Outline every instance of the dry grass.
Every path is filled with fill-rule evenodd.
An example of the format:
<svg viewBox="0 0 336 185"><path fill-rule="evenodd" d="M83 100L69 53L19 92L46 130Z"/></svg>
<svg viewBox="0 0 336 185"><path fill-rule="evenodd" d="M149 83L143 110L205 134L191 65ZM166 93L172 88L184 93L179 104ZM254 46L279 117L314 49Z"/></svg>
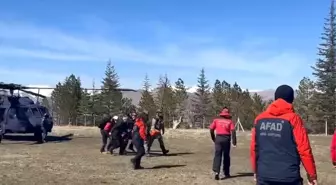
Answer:
<svg viewBox="0 0 336 185"><path fill-rule="evenodd" d="M134 185L169 184L193 184L206 185L218 184L219 182L212 180L211 172L213 145L209 138L208 131L200 130L195 131L185 130L180 130L168 131L165 137L167 146L171 151L172 156L160 156L144 158L143 162L143 166L149 169L137 171L132 170L129 162L130 156L119 156L103 155L99 153L100 141L99 132L97 128L74 127L55 127L52 139L56 140L56 136L71 134L73 135L71 140L63 138L63 141L54 141L41 145L35 145L24 137L19 138L24 141L13 141L19 136L11 137L11 136L0 145L0 175L1 185L36 185L59 184L63 185L120 184ZM249 133L243 133L238 136L239 142L239 146L232 150L232 175L243 174L239 177L226 180L222 183L236 185L245 185L254 184L251 176L243 176L250 172L249 155L248 144L249 146ZM327 185L334 185L336 180L335 169L332 169L329 159L329 149L330 137L320 136L310 136L313 147L319 174L320 184ZM154 150L158 151L156 146ZM302 172L304 176L304 170Z"/></svg>

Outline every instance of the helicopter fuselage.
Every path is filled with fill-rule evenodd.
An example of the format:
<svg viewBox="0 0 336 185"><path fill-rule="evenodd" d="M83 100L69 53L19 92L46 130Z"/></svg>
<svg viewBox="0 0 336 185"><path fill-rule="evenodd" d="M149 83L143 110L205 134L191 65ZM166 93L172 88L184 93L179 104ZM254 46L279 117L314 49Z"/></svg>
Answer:
<svg viewBox="0 0 336 185"><path fill-rule="evenodd" d="M51 132L53 126L51 117L47 122L47 125L42 125L43 114L50 114L46 107L35 104L30 99L23 97L8 97L8 101L0 104L0 134L11 133L35 133L37 128L43 126L47 128L43 128L48 132ZM24 98L21 101L20 98Z"/></svg>

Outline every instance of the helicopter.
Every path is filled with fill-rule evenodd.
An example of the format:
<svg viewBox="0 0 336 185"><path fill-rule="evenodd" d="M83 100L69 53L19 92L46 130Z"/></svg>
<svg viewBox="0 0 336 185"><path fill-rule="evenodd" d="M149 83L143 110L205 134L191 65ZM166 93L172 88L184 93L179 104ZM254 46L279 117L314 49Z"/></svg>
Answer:
<svg viewBox="0 0 336 185"><path fill-rule="evenodd" d="M18 84L10 83L4 83L0 82L0 90L9 90L9 94L0 94L0 143L6 133L33 133L36 141L42 143L46 141L47 135L48 133L52 132L53 124L53 119L47 107L40 105L38 101L40 97L41 98L46 98L46 96L40 94L40 89L47 89L51 90L56 89L51 87L31 87L23 86ZM36 104L30 97L26 96L14 95L15 90L23 92L37 97ZM123 88L118 88L117 91L131 91L136 92L136 90ZM102 90L104 89L88 88L81 88L87 90ZM38 89L38 93L32 92L27 89Z"/></svg>
<svg viewBox="0 0 336 185"><path fill-rule="evenodd" d="M50 118L49 110L44 106L40 105L27 96L14 95L14 91L17 90L35 96L39 98L47 98L40 94L28 91L29 87L27 87L16 84L11 83L11 84L0 83L0 89L2 89L2 92L7 92L4 90L9 90L9 94L4 93L0 95L0 143L6 133L34 133L34 137L37 142L41 142L45 141L47 134L52 131L53 123L51 116Z"/></svg>

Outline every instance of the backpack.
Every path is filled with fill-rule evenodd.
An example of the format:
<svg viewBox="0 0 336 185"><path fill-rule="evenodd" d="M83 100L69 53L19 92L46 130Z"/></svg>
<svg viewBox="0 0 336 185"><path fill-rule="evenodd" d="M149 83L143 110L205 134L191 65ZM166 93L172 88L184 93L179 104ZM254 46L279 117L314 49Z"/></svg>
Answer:
<svg viewBox="0 0 336 185"><path fill-rule="evenodd" d="M103 129L104 129L104 128L109 120L108 118L103 118L98 126L98 128Z"/></svg>

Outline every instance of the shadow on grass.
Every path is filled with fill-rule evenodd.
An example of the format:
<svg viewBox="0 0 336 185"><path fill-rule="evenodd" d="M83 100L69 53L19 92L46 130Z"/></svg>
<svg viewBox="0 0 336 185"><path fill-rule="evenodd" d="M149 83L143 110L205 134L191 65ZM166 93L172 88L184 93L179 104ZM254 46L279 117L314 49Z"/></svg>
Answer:
<svg viewBox="0 0 336 185"><path fill-rule="evenodd" d="M150 153L150 157L154 157L165 156L171 157L172 156L181 156L195 154L191 152L177 152L175 153L170 153L163 155L165 154L159 153Z"/></svg>
<svg viewBox="0 0 336 185"><path fill-rule="evenodd" d="M232 176L228 178L232 178L247 177L253 177L254 175L254 173L249 173L251 172L247 173L238 173L234 175L230 175ZM222 178L222 180L225 179L229 179L227 178Z"/></svg>
<svg viewBox="0 0 336 185"><path fill-rule="evenodd" d="M187 165L159 165L149 168L144 168L147 169L162 169L173 168L184 167Z"/></svg>
<svg viewBox="0 0 336 185"><path fill-rule="evenodd" d="M42 144L37 142L36 141L34 137L35 136L29 135L17 135L11 134L9 135L5 135L3 139L5 140L14 141L32 141L36 142L33 144ZM64 142L71 141L73 136L73 134L66 134L68 135L58 136L53 136L51 135L46 137L46 139L47 143L51 143Z"/></svg>

